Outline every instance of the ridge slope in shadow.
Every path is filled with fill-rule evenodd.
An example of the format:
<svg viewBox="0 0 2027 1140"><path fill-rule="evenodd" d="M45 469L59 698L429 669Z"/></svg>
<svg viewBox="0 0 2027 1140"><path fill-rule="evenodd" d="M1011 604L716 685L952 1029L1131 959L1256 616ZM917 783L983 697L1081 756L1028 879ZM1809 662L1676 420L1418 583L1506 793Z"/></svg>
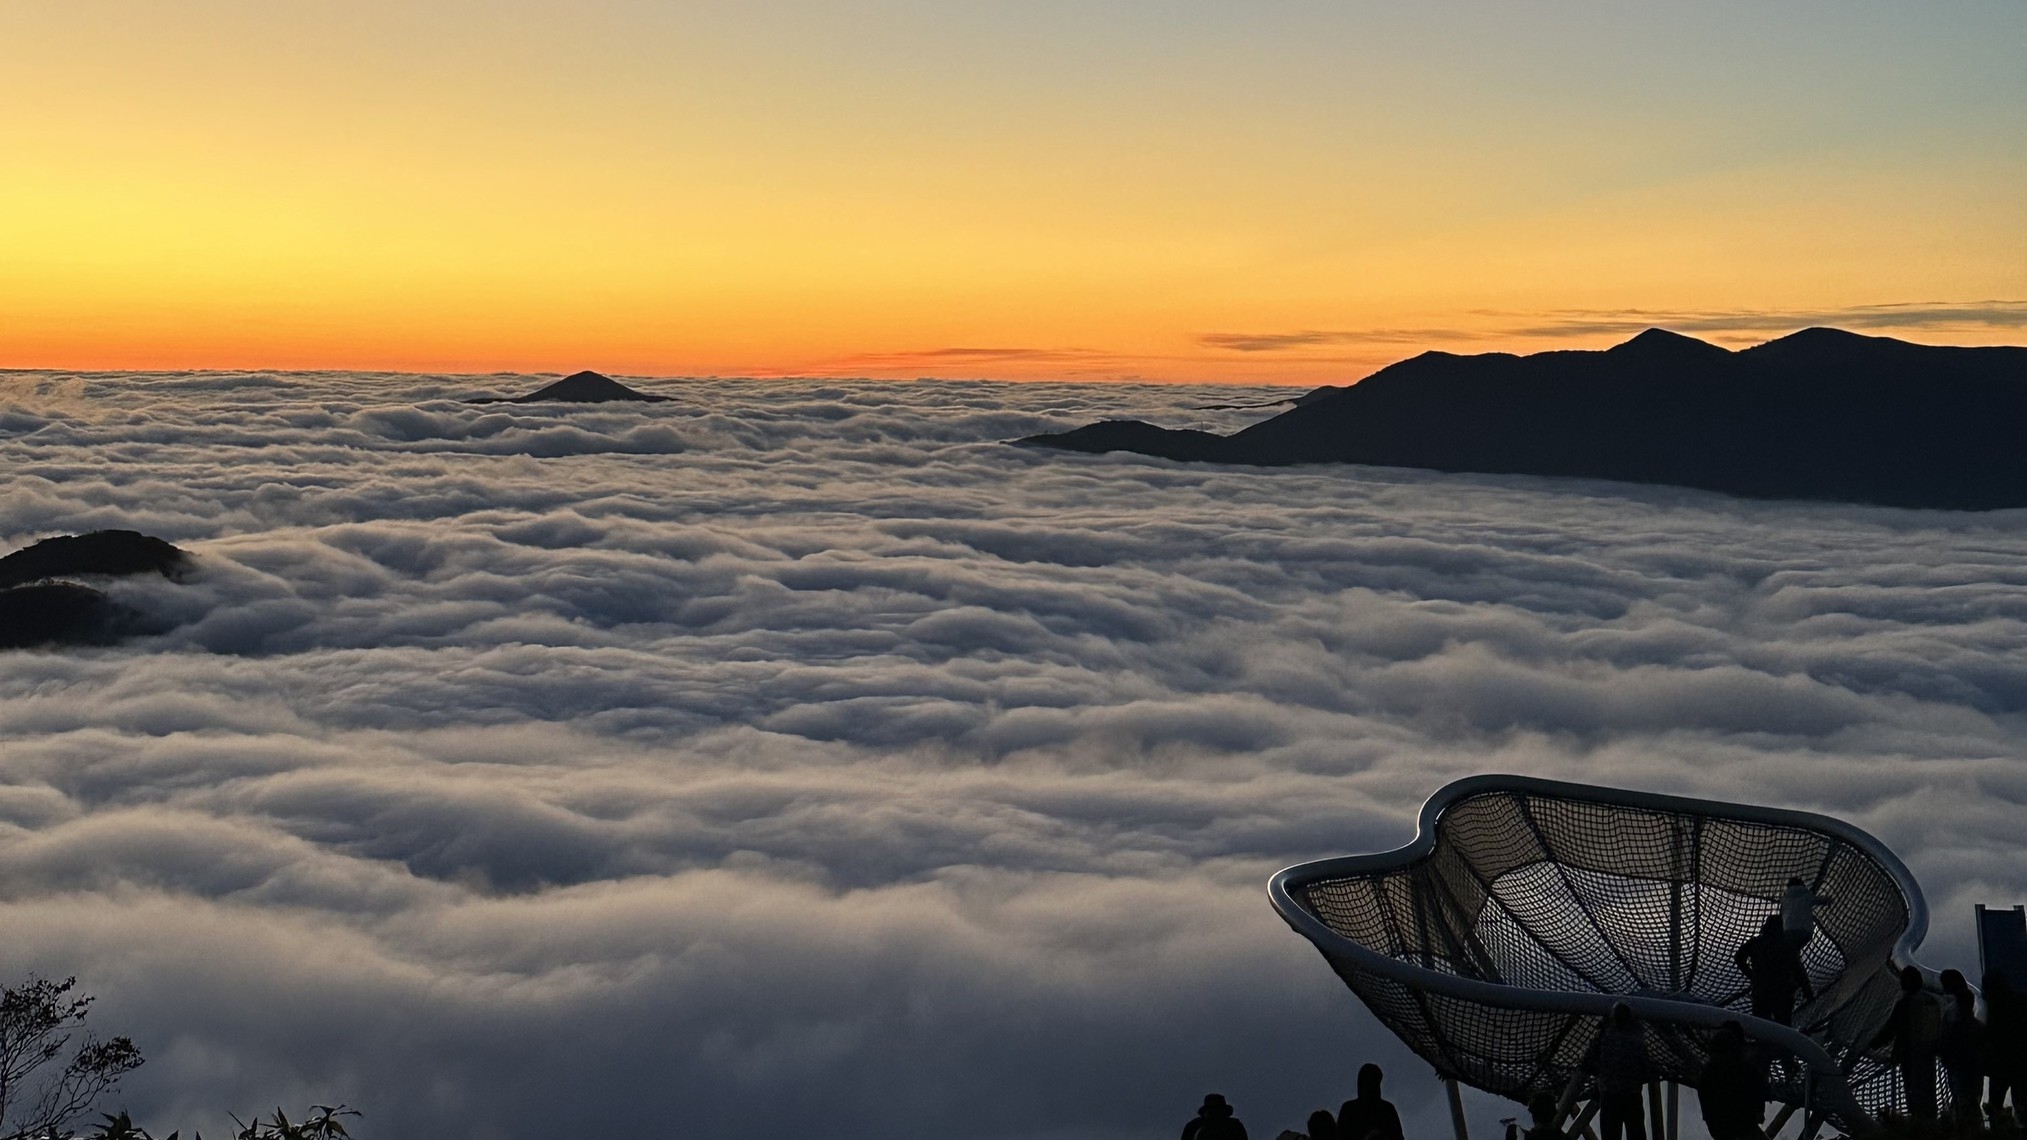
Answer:
<svg viewBox="0 0 2027 1140"><path fill-rule="evenodd" d="M2027 348L1931 346L1814 327L1737 352L1655 328L1607 350L1465 355L1431 351L1389 366L1348 388L1305 403L1229 436L1164 429L1135 421L1111 421L1015 441L1019 445L1091 452L1126 451L1173 459L1260 465L1355 463L1466 472L1584 477L1693 487L1748 497L1832 500L1904 507L1980 510L2027 505Z"/></svg>

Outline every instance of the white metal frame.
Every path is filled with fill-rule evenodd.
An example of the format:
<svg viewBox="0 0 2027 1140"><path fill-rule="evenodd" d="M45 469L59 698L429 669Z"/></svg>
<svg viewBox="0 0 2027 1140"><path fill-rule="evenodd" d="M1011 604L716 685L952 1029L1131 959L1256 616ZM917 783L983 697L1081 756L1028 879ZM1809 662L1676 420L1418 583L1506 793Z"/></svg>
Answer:
<svg viewBox="0 0 2027 1140"><path fill-rule="evenodd" d="M1914 964L1933 985L1936 973L1913 961L1912 954L1928 932L1928 909L1918 885L1902 861L1873 836L1843 821L1812 813L1509 775L1480 775L1456 781L1436 791L1422 807L1415 839L1393 851L1326 859L1289 867L1272 876L1268 890L1274 908L1290 926L1328 956L1417 990L1494 1008L1606 1017L1615 1003L1624 1002L1639 1019L1711 1028L1738 1020L1752 1037L1783 1048L1810 1066L1819 1105L1853 1131L1869 1130L1874 1121L1854 1098L1841 1070L1824 1047L1798 1030L1723 1007L1645 995L1529 989L1445 973L1382 954L1337 933L1296 901L1294 892L1315 882L1405 869L1435 853L1445 810L1461 800L1490 793L1517 793L1811 830L1839 839L1883 867L1902 894L1909 920L1890 953L1895 969Z"/></svg>

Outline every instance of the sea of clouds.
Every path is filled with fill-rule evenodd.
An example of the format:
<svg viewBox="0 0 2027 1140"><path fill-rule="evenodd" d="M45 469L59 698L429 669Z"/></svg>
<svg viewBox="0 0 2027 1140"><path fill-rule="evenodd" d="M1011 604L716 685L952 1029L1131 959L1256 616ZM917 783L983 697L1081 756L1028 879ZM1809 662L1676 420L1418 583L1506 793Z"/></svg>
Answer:
<svg viewBox="0 0 2027 1140"><path fill-rule="evenodd" d="M1964 515L1741 500L1661 488L1357 468L1248 470L1012 449L999 440L1120 415L1227 431L1266 413L1195 410L1234 390L1124 385L654 381L675 403L582 407L461 404L540 380L375 375L10 373L0 377L0 552L55 533L134 527L195 552L191 580L116 583L121 600L180 625L118 648L0 653L0 976L78 974L104 1029L133 1035L150 1059L122 1095L149 1128L218 1128L225 1113L341 1100L366 1109L362 1137L752 1136L1149 1138L1174 1134L1207 1090L1223 1091L1261 1138L1349 1095L1357 1063L1380 1060L1415 1136L1447 1127L1437 1086L1269 909L1263 883L1283 864L1405 842L1421 799L1457 776L1502 770L1828 811L1880 835L1911 863L1937 912L1926 961L1971 966L1970 904L2027 899L2027 513ZM1473 1100L1479 1130L1511 1107Z"/></svg>

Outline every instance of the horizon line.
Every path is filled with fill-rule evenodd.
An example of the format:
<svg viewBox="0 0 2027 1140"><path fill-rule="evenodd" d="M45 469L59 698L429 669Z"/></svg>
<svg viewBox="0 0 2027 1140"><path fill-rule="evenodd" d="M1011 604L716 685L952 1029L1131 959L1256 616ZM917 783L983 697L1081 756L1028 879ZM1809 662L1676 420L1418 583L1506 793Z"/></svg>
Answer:
<svg viewBox="0 0 2027 1140"><path fill-rule="evenodd" d="M1705 336L1651 323L1602 348L1541 348L1525 352L1493 348L1460 353L1444 346L1404 352L1378 365L1365 365L1357 374L1320 384L1314 378L1286 379L1269 376L1200 378L1170 377L1125 371L1111 375L881 375L871 372L764 369L728 372L674 372L589 369L483 369L347 366L199 365L93 367L88 365L0 365L0 376L56 373L130 375L195 374L356 374L425 377L561 377L588 370L611 376L647 380L714 381L814 381L887 383L1126 384L1309 388L1354 384L1396 363L1433 351L1459 355L1532 355L1549 352L1605 351L1656 330L1735 353L1820 328L1855 336L1922 344L1857 321L1866 332L1831 324L1808 324L1731 348L1744 337L1713 337L1693 319L1668 322L1691 327ZM1284 349L1354 341L1400 345L1408 344L1407 330L1376 330L1365 333L1304 330L1290 333L1202 334L1198 342L1225 348L1239 355L1194 357L1139 355L1084 349L1018 349L951 347L909 352L857 354L843 359L926 360L977 357L1015 361L1045 354L1053 358L1108 358L1122 363L1139 360L1258 366L1353 364L1350 358L1284 355ZM1419 340L1484 343L1499 334L1417 329ZM2027 347L2013 344L1939 344L1932 347ZM1679 313L1619 311L1627 316L1682 317ZM1573 330L1563 335L1597 336L1605 330L1594 324L1580 333ZM1620 336L1639 322L1630 321L1610 331ZM1544 339L1536 329L1518 339Z"/></svg>

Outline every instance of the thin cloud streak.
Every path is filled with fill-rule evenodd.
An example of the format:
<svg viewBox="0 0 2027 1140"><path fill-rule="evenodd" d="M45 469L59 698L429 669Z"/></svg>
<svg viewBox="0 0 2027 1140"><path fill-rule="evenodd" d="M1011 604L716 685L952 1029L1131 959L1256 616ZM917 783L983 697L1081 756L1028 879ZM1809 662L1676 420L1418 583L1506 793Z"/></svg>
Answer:
<svg viewBox="0 0 2027 1140"><path fill-rule="evenodd" d="M1939 302L1867 305L1815 310L1742 310L1724 311L1618 310L1553 310L1545 322L1505 330L1510 335L1547 337L1629 333L1658 325L1682 332L1783 332L1805 327L1826 326L1872 329L1981 328L2027 328L2027 301L1992 301L1957 303Z"/></svg>
<svg viewBox="0 0 2027 1140"><path fill-rule="evenodd" d="M779 373L755 371L750 375L786 378L830 376L845 378L894 373L927 380L939 373L950 379L999 379L1047 365L1049 379L1160 383L1201 383L1205 380L1173 379L1158 374L1165 369L1186 374L1217 358L1198 353L1140 353L1084 348L954 347L858 354L822 361ZM1306 364L1344 364L1370 366L1375 358L1364 354L1276 354L1269 363L1275 366ZM1330 343L1334 334L1300 333L1266 338L1291 348ZM1395 343L1409 343L1424 336L1422 330L1405 330L1393 335ZM1293 384L1264 375L1249 378L1249 382Z"/></svg>
<svg viewBox="0 0 2027 1140"><path fill-rule="evenodd" d="M997 347L952 346L927 349L861 353L822 362L818 371L872 370L877 371L955 364L1059 364L1083 367L1112 367L1148 359L1109 351L1075 347Z"/></svg>
<svg viewBox="0 0 2027 1140"><path fill-rule="evenodd" d="M1450 328L1391 328L1354 331L1307 330L1280 334L1205 334L1197 338L1199 343L1210 347L1248 353L1273 352L1338 344L1393 345L1478 338L1483 335Z"/></svg>
<svg viewBox="0 0 2027 1140"><path fill-rule="evenodd" d="M1971 329L2027 328L2027 301L1990 300L1975 302L1932 302L1865 305L1813 310L1754 310L1561 309L1528 316L1504 310L1473 310L1474 315L1511 322L1487 328L1440 327L1355 330L1305 330L1283 333L1206 333L1196 339L1206 347L1243 353L1273 353L1329 345L1435 344L1510 339L1572 339L1631 334L1653 327L1693 333L1738 334L1716 337L1722 340L1763 339L1742 334L1779 333L1823 325L1874 330Z"/></svg>

